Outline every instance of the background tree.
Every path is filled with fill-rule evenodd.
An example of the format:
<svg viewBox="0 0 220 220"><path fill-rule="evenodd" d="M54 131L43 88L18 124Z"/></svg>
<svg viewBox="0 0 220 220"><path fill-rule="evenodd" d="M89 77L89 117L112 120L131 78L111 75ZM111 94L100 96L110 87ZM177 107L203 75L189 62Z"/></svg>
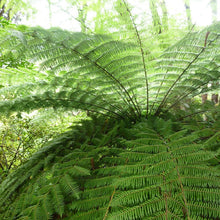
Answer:
<svg viewBox="0 0 220 220"><path fill-rule="evenodd" d="M210 4L212 12L212 21L215 22L217 21L217 0L210 0Z"/></svg>
<svg viewBox="0 0 220 220"><path fill-rule="evenodd" d="M186 13L187 20L189 31L192 27L192 21L191 16L190 1L188 0L184 0L184 4Z"/></svg>
<svg viewBox="0 0 220 220"><path fill-rule="evenodd" d="M168 10L167 9L165 0L160 0L160 4L162 11L162 21L163 27L165 31L168 30Z"/></svg>
<svg viewBox="0 0 220 220"><path fill-rule="evenodd" d="M75 1L70 0L66 1L72 6L75 6L77 8L78 16L73 18L76 19L80 24L80 26L81 32L85 33L89 30L89 26L88 28L86 20L87 19L88 3L89 5L88 1Z"/></svg>
<svg viewBox="0 0 220 220"><path fill-rule="evenodd" d="M27 9L31 9L31 6L29 1L15 0L0 0L0 18L3 17L8 20L11 20L15 22L18 22L19 19L22 14L27 13Z"/></svg>
<svg viewBox="0 0 220 220"><path fill-rule="evenodd" d="M152 0L149 1L151 13L152 15L153 25L157 34L160 34L162 32L161 28L162 24L161 23L163 22L161 22L157 7L157 3L159 2Z"/></svg>
<svg viewBox="0 0 220 220"><path fill-rule="evenodd" d="M210 4L212 13L212 21L214 24L217 20L217 1L213 0L211 0L209 4ZM214 94L212 94L211 97L211 101L216 104L218 103L218 93ZM202 103L205 103L208 99L208 94L203 94L202 97ZM215 86L212 82L212 85L213 87L217 87L218 89L219 82L215 82Z"/></svg>
<svg viewBox="0 0 220 220"><path fill-rule="evenodd" d="M215 0L211 0L210 2L212 13L212 20L214 24L217 20L217 13L218 15L217 10L217 1ZM218 93L214 94L212 94L211 97L212 102L216 104L218 103L218 98L219 100ZM216 86L220 85L219 84L219 82L216 82Z"/></svg>

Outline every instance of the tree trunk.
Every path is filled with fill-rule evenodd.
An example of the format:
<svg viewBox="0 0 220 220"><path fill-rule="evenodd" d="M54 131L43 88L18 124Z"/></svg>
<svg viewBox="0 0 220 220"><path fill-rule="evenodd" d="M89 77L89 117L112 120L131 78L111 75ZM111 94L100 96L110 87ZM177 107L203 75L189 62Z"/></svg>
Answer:
<svg viewBox="0 0 220 220"><path fill-rule="evenodd" d="M86 23L87 12L86 11L87 4L85 3L83 3L81 7L78 8L78 21L80 22L81 32L86 33L87 28L86 27L85 23Z"/></svg>
<svg viewBox="0 0 220 220"><path fill-rule="evenodd" d="M162 16L162 22L163 30L166 30L164 31L168 30L168 11L166 5L165 0L160 0L160 6L162 10L162 14L163 18Z"/></svg>
<svg viewBox="0 0 220 220"><path fill-rule="evenodd" d="M210 2L212 13L212 21L213 23L217 21L217 0L210 0Z"/></svg>
<svg viewBox="0 0 220 220"><path fill-rule="evenodd" d="M192 25L191 13L190 4L190 0L184 0L185 9L187 18L188 28L189 29L191 29Z"/></svg>
<svg viewBox="0 0 220 220"><path fill-rule="evenodd" d="M212 95L211 99L214 104L217 104L219 100L219 98L218 94L212 94Z"/></svg>
<svg viewBox="0 0 220 220"><path fill-rule="evenodd" d="M210 2L212 13L212 21L214 24L217 20L217 0L210 0ZM219 103L218 102L218 94L212 94L211 99L211 101L215 104ZM219 83L216 83L216 85L219 85Z"/></svg>
<svg viewBox="0 0 220 220"><path fill-rule="evenodd" d="M7 5L3 4L0 9L0 17L3 17L9 21L10 19L11 21L11 8L9 8L6 12L6 8L5 10L6 6ZM1 4L1 0L0 2Z"/></svg>
<svg viewBox="0 0 220 220"><path fill-rule="evenodd" d="M216 94L212 94L211 99L211 101L215 104L217 104L219 101L219 96L217 92ZM216 87L219 86L219 82L216 82L211 85L215 85Z"/></svg>
<svg viewBox="0 0 220 220"><path fill-rule="evenodd" d="M52 26L52 13L51 4L51 0L48 0L49 16L49 22L51 28Z"/></svg>
<svg viewBox="0 0 220 220"><path fill-rule="evenodd" d="M162 27L159 14L157 8L157 1L155 0L150 0L149 5L150 3L150 8L152 16L153 21L153 25L155 30L157 34L161 34L162 32Z"/></svg>
<svg viewBox="0 0 220 220"><path fill-rule="evenodd" d="M103 6L104 1L100 0L98 0L96 4L96 11L95 9L96 13L95 23L95 27L94 29L95 33L102 33L104 29L104 28L103 24L104 25L101 11Z"/></svg>
<svg viewBox="0 0 220 220"><path fill-rule="evenodd" d="M202 104L203 104L207 101L208 95L209 94L203 94L202 97Z"/></svg>
<svg viewBox="0 0 220 220"><path fill-rule="evenodd" d="M0 17L4 17L3 16L5 12L5 3L0 10Z"/></svg>

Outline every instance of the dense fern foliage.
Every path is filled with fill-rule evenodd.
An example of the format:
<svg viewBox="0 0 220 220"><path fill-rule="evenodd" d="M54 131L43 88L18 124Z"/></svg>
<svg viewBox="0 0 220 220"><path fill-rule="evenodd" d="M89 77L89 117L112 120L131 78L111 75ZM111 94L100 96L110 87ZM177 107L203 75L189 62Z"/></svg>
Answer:
<svg viewBox="0 0 220 220"><path fill-rule="evenodd" d="M68 132L50 143L36 154L16 172L12 174L1 186L1 210L4 214L2 219L56 219L59 215L66 219L219 219L219 182L217 169L209 166L207 161L216 155L210 149L215 145L217 139L213 140L212 136L215 132L211 129L206 129L194 131L186 128L179 129L175 123L156 118L144 119L134 125L125 124L123 121L115 123L99 122L103 119L86 121L80 127L76 127L74 131ZM201 142L202 138L207 141Z"/></svg>
<svg viewBox="0 0 220 220"><path fill-rule="evenodd" d="M0 219L7 219L112 219L116 220L143 219L220 219L220 183L218 166L214 166L212 161L218 162L218 152L220 137L220 132L212 126L202 129L177 120L177 110L186 98L192 101L192 98L213 89L212 83L220 79L219 65L220 35L219 30L220 24L216 24L200 32L187 34L182 40L166 50L157 60L150 61L147 57L140 37L136 28L137 39L132 42L120 41L105 35L89 35L81 33L72 33L58 29L25 28L21 30L2 30L0 40L2 53L6 56L9 51L13 51L13 59L18 59L22 56L31 63L35 61L40 67L39 72L28 68L5 68L0 70L3 76L1 94L7 92L12 95L0 102L0 114L7 114L43 108L60 108L64 110L75 109L87 110L92 116L48 144L35 154L21 167L9 175L0 187ZM19 82L15 77L24 74L27 80ZM5 84L7 77L11 77L14 83Z"/></svg>

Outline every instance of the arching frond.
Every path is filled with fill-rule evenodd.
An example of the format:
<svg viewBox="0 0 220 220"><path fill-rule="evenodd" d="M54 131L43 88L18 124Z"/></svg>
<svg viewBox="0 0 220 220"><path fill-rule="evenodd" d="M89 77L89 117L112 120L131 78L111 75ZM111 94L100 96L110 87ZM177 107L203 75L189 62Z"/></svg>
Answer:
<svg viewBox="0 0 220 220"><path fill-rule="evenodd" d="M1 42L2 49L7 48L14 51L17 57L20 53L33 61L38 62L42 71L49 70L55 73L49 82L53 90L69 92L76 89L86 96L90 93L93 97L99 95L109 107L110 104L116 112L123 106L124 111L129 118L139 118L147 108L148 114L159 114L162 109L168 110L173 107L185 98L195 96L213 88L206 86L210 83L219 80L219 61L218 57L219 47L219 35L218 31L219 23L196 33L188 34L185 38L165 51L161 57L150 65L144 55L144 49L137 29L137 36L139 40L136 44L120 42L115 40L110 37L102 35L87 35L80 33L71 33L57 29L46 30L39 28L32 28L22 33L16 30L7 34L3 34L4 37ZM101 106L105 107L102 102ZM110 101L107 97L111 97Z"/></svg>

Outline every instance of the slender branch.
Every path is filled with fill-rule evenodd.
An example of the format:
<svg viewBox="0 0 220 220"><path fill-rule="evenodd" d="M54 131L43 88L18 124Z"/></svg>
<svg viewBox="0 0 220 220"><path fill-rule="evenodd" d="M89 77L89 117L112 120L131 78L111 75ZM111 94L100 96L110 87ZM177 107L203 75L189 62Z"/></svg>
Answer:
<svg viewBox="0 0 220 220"><path fill-rule="evenodd" d="M18 146L13 157L13 159L12 159L8 168L8 172L10 170L16 159L20 148L22 144L21 138Z"/></svg>
<svg viewBox="0 0 220 220"><path fill-rule="evenodd" d="M108 104L110 104L110 106L116 109L123 114L125 113L121 110L123 109L118 106L112 105L114 104L109 103L104 99L104 101ZM129 114L128 113L127 111L126 113L127 117L130 118ZM106 95L102 93L101 93L103 97ZM124 102L125 102L123 95L122 97ZM136 103L138 104L137 101ZM96 90L96 89L95 88L95 90ZM136 99L135 98L135 100L136 100ZM137 106L138 108L138 105Z"/></svg>
<svg viewBox="0 0 220 220"><path fill-rule="evenodd" d="M2 141L2 142L1 146L3 154L5 160L5 164L8 171L8 163L4 148L3 146L5 141L6 136L8 132L8 129L3 136Z"/></svg>
<svg viewBox="0 0 220 220"><path fill-rule="evenodd" d="M61 8L62 11L68 14L75 20L80 23L80 25L84 26L84 28L88 30L90 33L94 33L86 24L85 20L82 20L73 16L73 15L69 13L69 11L63 8ZM79 10L78 6L77 9Z"/></svg>
<svg viewBox="0 0 220 220"><path fill-rule="evenodd" d="M178 177L179 182L181 189L182 194L185 206L185 208L184 206L187 215L187 219L190 220L191 219L189 215L189 211L187 207L188 206L186 198L184 191L183 185L179 171L177 164L177 159L173 158L173 159L176 163L175 169L176 169Z"/></svg>
<svg viewBox="0 0 220 220"><path fill-rule="evenodd" d="M4 168L2 162L0 160L0 166L3 171L4 171Z"/></svg>
<svg viewBox="0 0 220 220"><path fill-rule="evenodd" d="M124 115L125 113L129 119L130 118L133 116L128 114L131 112L123 112L122 109L124 109L118 106L116 106L108 102L107 100L103 99L103 101L112 107L116 109L121 113ZM101 93L103 98L105 97L105 94ZM96 97L93 93L92 94L88 94L95 97ZM122 97L124 102L126 102L126 99L125 101L123 95ZM100 91L98 91L95 87L94 90L99 92L100 93ZM137 101L136 103L138 104ZM120 93L119 94L120 96ZM129 104L128 105L129 107ZM138 105L137 106L138 108Z"/></svg>

